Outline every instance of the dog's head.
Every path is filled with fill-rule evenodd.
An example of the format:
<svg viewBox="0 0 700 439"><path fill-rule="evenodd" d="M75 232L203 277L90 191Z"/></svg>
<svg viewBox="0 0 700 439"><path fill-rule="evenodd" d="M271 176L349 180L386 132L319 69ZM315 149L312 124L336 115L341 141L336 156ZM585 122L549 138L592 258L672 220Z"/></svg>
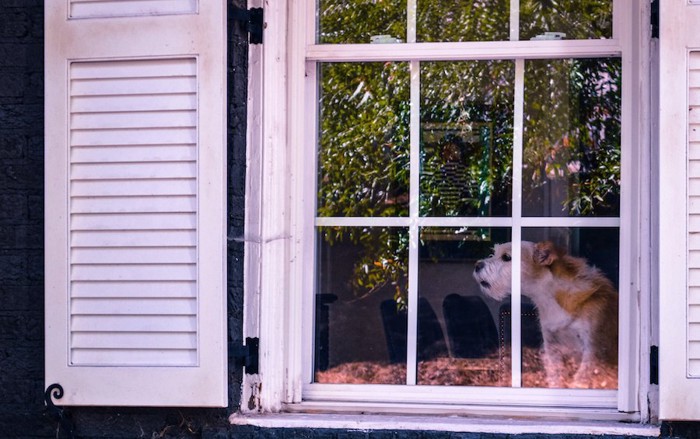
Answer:
<svg viewBox="0 0 700 439"><path fill-rule="evenodd" d="M488 258L477 261L472 275L479 285L482 292L488 296L500 301L506 298L511 292L512 262L512 243L495 244L493 255ZM528 286L549 273L548 269L560 256L559 250L549 241L535 243L527 241L521 241L521 282L523 294L528 294Z"/></svg>

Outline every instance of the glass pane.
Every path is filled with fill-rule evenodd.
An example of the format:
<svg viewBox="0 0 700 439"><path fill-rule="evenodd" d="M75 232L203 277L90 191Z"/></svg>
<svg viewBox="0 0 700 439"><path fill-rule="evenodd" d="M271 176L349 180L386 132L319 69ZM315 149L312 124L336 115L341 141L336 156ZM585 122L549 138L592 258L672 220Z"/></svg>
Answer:
<svg viewBox="0 0 700 439"><path fill-rule="evenodd" d="M403 228L323 227L318 229L317 258L317 284L315 312L315 354L314 363L315 381L320 383L385 384L406 384L407 304L408 230Z"/></svg>
<svg viewBox="0 0 700 439"><path fill-rule="evenodd" d="M499 41L509 40L510 16L510 0L460 0L445 2L430 0L418 0L416 15L416 38L418 42ZM322 44L335 44L385 42L399 43L407 41L407 2L403 0L358 1L338 0L318 0L318 42ZM520 0L520 40L539 39L591 39L612 38L612 0Z"/></svg>
<svg viewBox="0 0 700 439"><path fill-rule="evenodd" d="M522 387L576 388L617 389L618 329L619 230L615 228L523 228L521 283L522 302L520 335L522 351ZM499 313L500 340L507 352L511 349L510 285L511 281L511 243L504 241L494 247L493 255L478 262L473 273L485 295L502 302L504 306Z"/></svg>
<svg viewBox="0 0 700 439"><path fill-rule="evenodd" d="M373 37L377 38L406 40L406 25L407 21L406 0L318 0L318 42L322 44L327 43L335 44L350 43L371 43Z"/></svg>
<svg viewBox="0 0 700 439"><path fill-rule="evenodd" d="M409 172L409 76L407 63L382 62L378 63L330 63L320 64L320 98L318 194L318 217L408 216Z"/></svg>
<svg viewBox="0 0 700 439"><path fill-rule="evenodd" d="M505 345L504 319L510 315L510 305L491 298L480 291L480 286L473 274L476 262L490 255L495 242L505 242L510 240L510 229L498 228L422 228L421 236L418 286L419 290L417 347L418 373L417 384L430 385L511 386L511 358L509 346Z"/></svg>
<svg viewBox="0 0 700 439"><path fill-rule="evenodd" d="M420 211L422 216L509 216L511 212L513 117L514 65L511 61L466 61L462 62L427 62L421 64L421 143Z"/></svg>
<svg viewBox="0 0 700 439"><path fill-rule="evenodd" d="M552 217L575 216L620 216L620 170L621 64L618 58L604 59L526 60L524 97L523 196L523 215Z"/></svg>
<svg viewBox="0 0 700 439"><path fill-rule="evenodd" d="M418 0L417 5L417 41L422 42L492 41L504 41L509 39L509 0L470 0L442 1Z"/></svg>
<svg viewBox="0 0 700 439"><path fill-rule="evenodd" d="M520 0L520 40L539 39L591 39L612 38L612 20L613 0Z"/></svg>
<svg viewBox="0 0 700 439"><path fill-rule="evenodd" d="M522 318L523 374L523 387L536 387L617 389L618 336L619 232L618 228L523 228L523 253L522 292L531 302L523 302ZM540 322L541 332L536 324Z"/></svg>

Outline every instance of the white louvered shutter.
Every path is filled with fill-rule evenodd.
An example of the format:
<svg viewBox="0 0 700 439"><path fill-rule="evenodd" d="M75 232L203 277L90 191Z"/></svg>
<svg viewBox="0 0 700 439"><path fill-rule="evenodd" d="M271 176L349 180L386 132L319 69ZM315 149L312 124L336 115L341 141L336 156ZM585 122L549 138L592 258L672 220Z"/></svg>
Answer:
<svg viewBox="0 0 700 439"><path fill-rule="evenodd" d="M46 2L46 156L46 260L46 386L58 382L66 392L58 405L215 406L227 406L227 382L225 262L226 128L225 2L197 0L59 0Z"/></svg>
<svg viewBox="0 0 700 439"><path fill-rule="evenodd" d="M685 420L700 419L700 313L700 31L700 5L692 5L686 0L664 0L659 2L661 7L660 58L660 129L659 133L660 189L659 229L660 251L660 349L660 417L666 420Z"/></svg>

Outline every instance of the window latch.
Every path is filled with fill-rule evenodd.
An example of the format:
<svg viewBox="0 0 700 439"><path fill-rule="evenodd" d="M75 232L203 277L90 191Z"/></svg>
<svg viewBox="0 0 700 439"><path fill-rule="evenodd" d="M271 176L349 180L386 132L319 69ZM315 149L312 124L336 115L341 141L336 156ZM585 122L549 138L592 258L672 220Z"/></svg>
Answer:
<svg viewBox="0 0 700 439"><path fill-rule="evenodd" d="M261 44L263 41L263 31L264 27L263 12L263 8L256 8L246 9L234 7L232 16L234 20L243 23L244 26L249 35L249 44Z"/></svg>
<svg viewBox="0 0 700 439"><path fill-rule="evenodd" d="M229 348L229 359L235 360L235 364L240 367L245 367L245 373L250 375L258 373L259 357L259 338L251 338L249 337L245 339L245 344L230 343Z"/></svg>

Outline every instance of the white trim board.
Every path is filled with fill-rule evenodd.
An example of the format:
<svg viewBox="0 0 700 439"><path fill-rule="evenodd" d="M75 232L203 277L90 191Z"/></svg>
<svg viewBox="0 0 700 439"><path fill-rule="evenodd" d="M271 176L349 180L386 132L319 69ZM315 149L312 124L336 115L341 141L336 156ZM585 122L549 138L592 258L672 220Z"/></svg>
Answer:
<svg viewBox="0 0 700 439"><path fill-rule="evenodd" d="M249 425L267 428L322 428L360 430L402 430L456 432L513 434L531 434L535 433L560 434L611 435L650 437L658 437L660 433L660 426L608 421L599 422L558 420L536 421L510 418L505 423L503 418L451 416L423 416L374 414L370 415L346 414L323 414L281 413L279 414L251 415L234 414L228 420L234 425Z"/></svg>

